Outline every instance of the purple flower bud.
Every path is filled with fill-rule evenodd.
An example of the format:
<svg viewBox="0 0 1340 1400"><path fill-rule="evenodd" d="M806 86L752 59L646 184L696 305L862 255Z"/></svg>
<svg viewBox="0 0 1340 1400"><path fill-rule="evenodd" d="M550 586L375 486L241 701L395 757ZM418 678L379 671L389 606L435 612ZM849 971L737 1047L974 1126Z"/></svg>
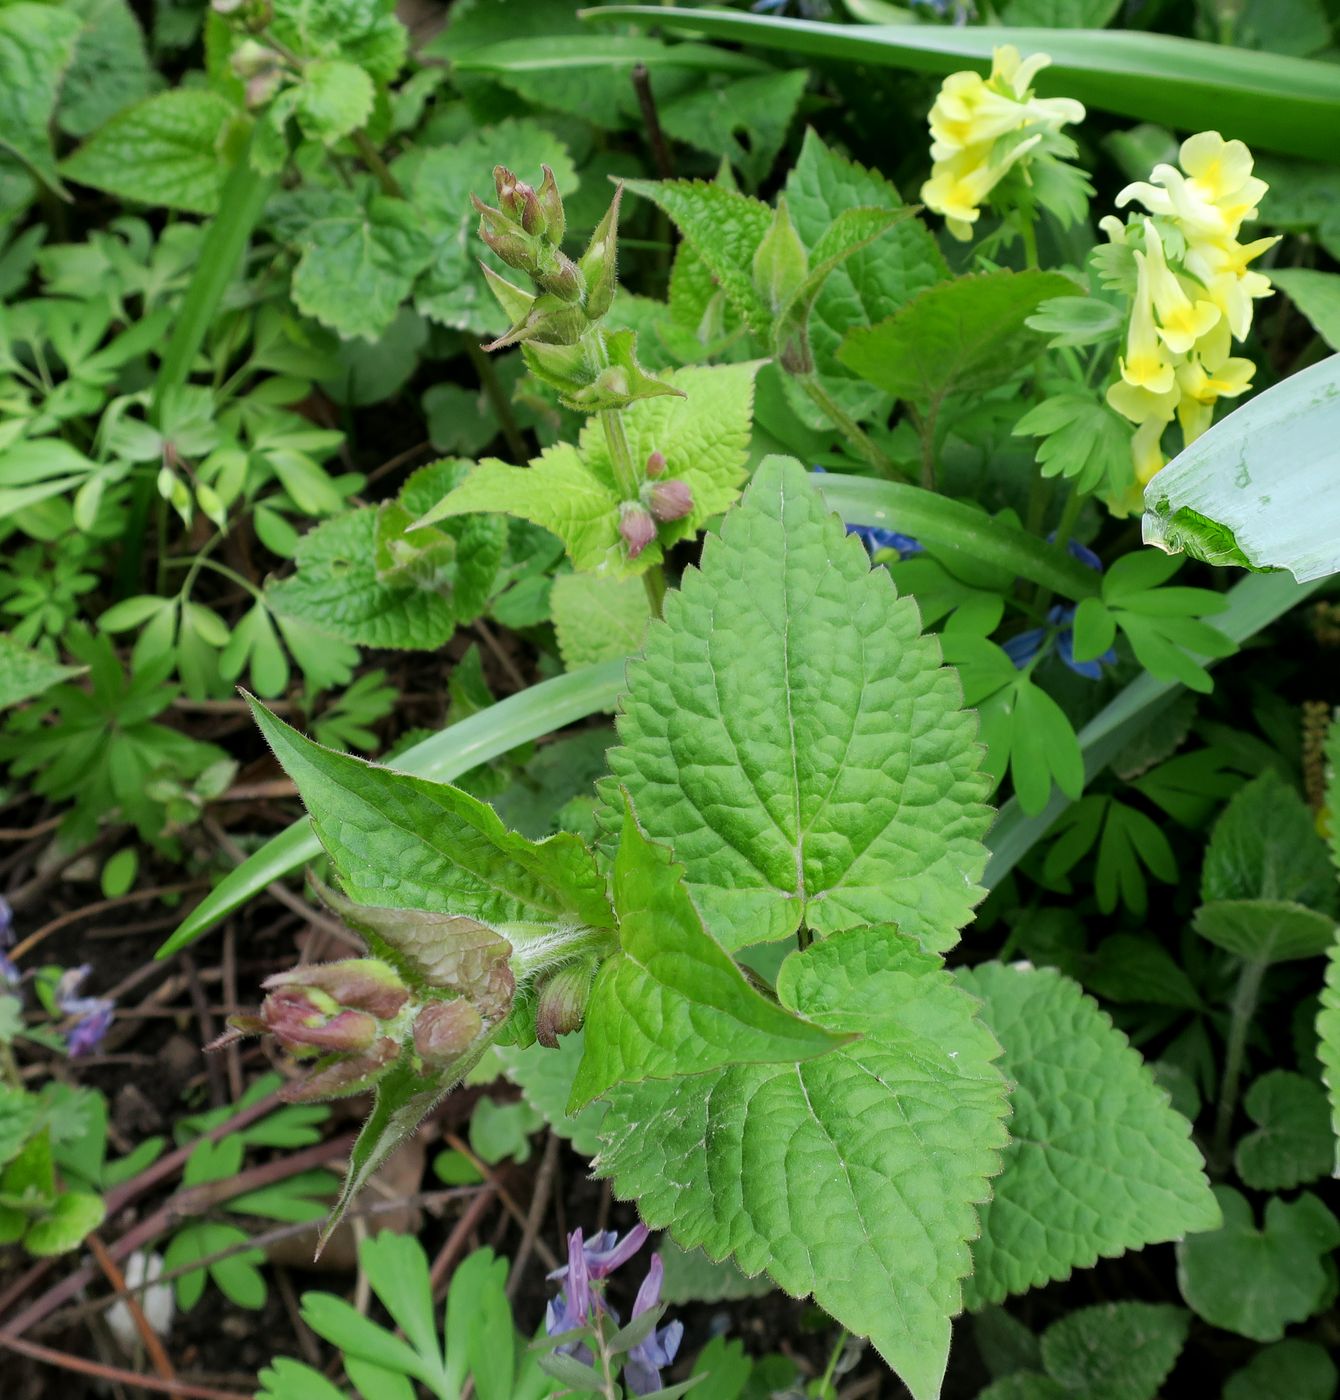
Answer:
<svg viewBox="0 0 1340 1400"><path fill-rule="evenodd" d="M319 1053L356 1053L369 1049L378 1037L378 1021L368 1013L341 1009L316 988L289 987L273 992L265 998L261 1008L261 1018L266 1028L287 1049L299 1055Z"/></svg>
<svg viewBox="0 0 1340 1400"><path fill-rule="evenodd" d="M116 1003L112 999L77 995L91 968L89 964L63 971L58 981L54 993L55 1004L65 1016L77 1018L66 1032L67 1048L72 1057L90 1053L101 1041L110 1027Z"/></svg>
<svg viewBox="0 0 1340 1400"><path fill-rule="evenodd" d="M675 1321L662 1328L654 1331L629 1351L624 1371L624 1380L634 1395L650 1395L661 1388L661 1372L673 1363L682 1340L684 1328L681 1322ZM632 1315L634 1319L659 1305L664 1269L661 1257L655 1254L635 1300Z"/></svg>
<svg viewBox="0 0 1340 1400"><path fill-rule="evenodd" d="M650 510L657 520L667 522L682 518L692 512L694 505L692 491L688 484L680 478L655 482L649 493Z"/></svg>
<svg viewBox="0 0 1340 1400"><path fill-rule="evenodd" d="M654 480L662 476L666 469L666 459L662 451L656 450L648 456L645 469L647 477Z"/></svg>
<svg viewBox="0 0 1340 1400"><path fill-rule="evenodd" d="M261 984L268 992L288 988L319 990L340 1008L365 1012L379 1020L389 1020L397 1014L409 999L409 993L392 968L377 959L363 958L320 964L310 964L270 976Z"/></svg>
<svg viewBox="0 0 1340 1400"><path fill-rule="evenodd" d="M594 961L583 960L561 968L550 977L540 990L536 1015L536 1040L547 1048L557 1048L559 1035L571 1033L581 1027L595 970Z"/></svg>
<svg viewBox="0 0 1340 1400"><path fill-rule="evenodd" d="M636 559L640 554L656 537L656 525L650 513L637 502L623 502L620 507L619 534L625 542L629 559Z"/></svg>
<svg viewBox="0 0 1340 1400"><path fill-rule="evenodd" d="M483 1029L483 1021L475 1007L465 999L430 1003L418 1015L414 1024L413 1036L415 1048L426 1063L434 1067L447 1065L467 1050Z"/></svg>

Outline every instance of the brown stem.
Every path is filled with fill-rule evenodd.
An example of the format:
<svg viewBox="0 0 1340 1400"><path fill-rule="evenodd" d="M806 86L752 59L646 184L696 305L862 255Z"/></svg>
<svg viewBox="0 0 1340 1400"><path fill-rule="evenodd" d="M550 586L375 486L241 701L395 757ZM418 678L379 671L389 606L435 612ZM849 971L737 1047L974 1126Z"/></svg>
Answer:
<svg viewBox="0 0 1340 1400"><path fill-rule="evenodd" d="M33 1359L67 1370L135 1388L197 1400L250 1400L238 1392L224 1391L179 1380L167 1380L139 1375L129 1371L78 1357L27 1340L6 1331L0 1331L0 1346Z"/></svg>
<svg viewBox="0 0 1340 1400"><path fill-rule="evenodd" d="M633 68L631 77L646 131L648 141L659 177L665 181L674 178L674 167L668 144L660 124L654 95L652 91L648 68L640 62Z"/></svg>
<svg viewBox="0 0 1340 1400"><path fill-rule="evenodd" d="M557 1171L560 1140L551 1130L548 1136L543 1157L535 1178L533 1192L520 1244L516 1250L506 1286L507 1297L513 1300L521 1283L550 1200Z"/></svg>
<svg viewBox="0 0 1340 1400"><path fill-rule="evenodd" d="M86 1242L112 1288L125 1296L125 1302L146 1352L157 1374L165 1381L176 1381L175 1373L161 1341L146 1318L138 1298L126 1291L125 1277L118 1264L111 1257L106 1246L95 1232L87 1237Z"/></svg>

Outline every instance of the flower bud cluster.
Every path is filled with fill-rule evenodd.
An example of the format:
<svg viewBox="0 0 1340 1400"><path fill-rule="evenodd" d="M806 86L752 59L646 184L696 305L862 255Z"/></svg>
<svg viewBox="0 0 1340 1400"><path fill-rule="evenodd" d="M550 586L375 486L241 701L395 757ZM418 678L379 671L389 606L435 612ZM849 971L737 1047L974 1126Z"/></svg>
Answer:
<svg viewBox="0 0 1340 1400"><path fill-rule="evenodd" d="M657 538L658 523L667 523L689 516L694 508L694 497L689 483L679 478L666 478L667 462L663 453L657 450L649 454L645 467L645 478L637 500L623 502L620 507L619 532L630 559L637 558L645 548Z"/></svg>

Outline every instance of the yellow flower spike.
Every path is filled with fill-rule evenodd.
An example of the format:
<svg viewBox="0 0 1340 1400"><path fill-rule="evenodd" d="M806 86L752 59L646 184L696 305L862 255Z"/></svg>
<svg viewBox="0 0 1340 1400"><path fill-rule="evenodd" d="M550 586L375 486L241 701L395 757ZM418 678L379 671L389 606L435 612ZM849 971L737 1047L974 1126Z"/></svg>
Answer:
<svg viewBox="0 0 1340 1400"><path fill-rule="evenodd" d="M1162 451L1161 440L1166 422L1158 417L1148 419L1139 426L1133 436L1131 446L1133 466L1138 484L1143 487L1166 465L1167 459Z"/></svg>
<svg viewBox="0 0 1340 1400"><path fill-rule="evenodd" d="M1131 385L1160 395L1174 387L1174 368L1164 355L1155 324L1148 261L1145 255L1137 251L1133 253L1137 266L1137 288L1132 306L1125 357L1119 361L1122 380Z"/></svg>
<svg viewBox="0 0 1340 1400"><path fill-rule="evenodd" d="M1248 264L1279 241L1276 236L1259 239L1247 244L1231 241L1226 244L1195 244L1188 248L1186 266L1206 287L1208 295L1226 317L1236 339L1244 339L1250 329L1253 313L1252 301L1274 294L1272 284L1265 274L1251 270Z"/></svg>
<svg viewBox="0 0 1340 1400"><path fill-rule="evenodd" d="M1167 264L1159 234L1151 219L1144 220L1145 237L1145 253L1150 293L1158 323L1157 333L1171 352L1179 355L1187 353L1195 342L1207 333L1220 319L1220 308L1212 301L1198 299L1193 303L1177 277Z"/></svg>
<svg viewBox="0 0 1340 1400"><path fill-rule="evenodd" d="M979 206L986 201L991 191L1013 165L1036 144L1040 137L1031 137L1015 146L1003 159L994 164L990 163L990 147L972 147L947 160L937 162L933 167L931 177L921 187L920 198L926 206L946 219L949 232L963 242L971 236L971 227L979 217Z"/></svg>
<svg viewBox="0 0 1340 1400"><path fill-rule="evenodd" d="M1243 220L1256 217L1260 200L1268 192L1268 184L1252 175L1253 158L1248 147L1240 140L1225 141L1218 132L1206 131L1184 140L1179 152L1179 162L1199 195L1219 208L1233 228L1234 237Z"/></svg>

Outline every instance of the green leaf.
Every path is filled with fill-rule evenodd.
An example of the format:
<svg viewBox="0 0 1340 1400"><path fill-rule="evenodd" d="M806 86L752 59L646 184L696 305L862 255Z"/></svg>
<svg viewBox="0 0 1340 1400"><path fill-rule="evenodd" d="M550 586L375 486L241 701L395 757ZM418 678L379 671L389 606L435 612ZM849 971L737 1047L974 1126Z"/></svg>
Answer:
<svg viewBox="0 0 1340 1400"><path fill-rule="evenodd" d="M1311 811L1295 789L1271 769L1238 790L1215 825L1206 851L1201 880L1202 901L1257 899L1288 901L1305 905L1326 915L1337 912L1337 881Z"/></svg>
<svg viewBox="0 0 1340 1400"><path fill-rule="evenodd" d="M23 647L6 634L0 634L0 709L6 708L43 693L55 685L81 673L82 668L63 665L51 659L44 653Z"/></svg>
<svg viewBox="0 0 1340 1400"><path fill-rule="evenodd" d="M1280 1339L1287 1325L1306 1320L1329 1297L1330 1282L1324 1257L1340 1244L1340 1224L1316 1196L1306 1192L1290 1203L1273 1197L1266 1204L1263 1227L1257 1228L1250 1204L1236 1190L1221 1186L1214 1189L1223 1212L1223 1226L1210 1233L1194 1235L1177 1245L1178 1279L1183 1298L1201 1318L1213 1325L1265 1343Z"/></svg>
<svg viewBox="0 0 1340 1400"><path fill-rule="evenodd" d="M968 1306L977 1308L1125 1252L1215 1227L1220 1217L1185 1119L1175 1113L1144 1062L1097 1004L1055 969L985 964L956 973L965 990L982 999L981 1017L1004 1047L1003 1072L1013 1081L1011 1143L989 1204L982 1208L981 1236L973 1246L973 1275L964 1287Z"/></svg>
<svg viewBox="0 0 1340 1400"><path fill-rule="evenodd" d="M82 24L77 13L40 3L16 3L0 9L0 148L13 154L49 186L60 191L51 138L51 126L62 78L73 59Z"/></svg>
<svg viewBox="0 0 1340 1400"><path fill-rule="evenodd" d="M372 112L375 96L374 84L366 72L354 63L339 59L322 59L304 66L295 114L304 134L329 146L365 124Z"/></svg>
<svg viewBox="0 0 1340 1400"><path fill-rule="evenodd" d="M99 1227L107 1213L102 1197L86 1192L65 1190L57 1197L48 1214L30 1225L23 1239L24 1248L34 1256L45 1257L66 1253L79 1247L88 1234Z"/></svg>
<svg viewBox="0 0 1340 1400"><path fill-rule="evenodd" d="M651 452L660 451L666 459L664 479L681 479L691 490L693 507L687 515L659 526L657 539L631 561L618 531L620 496L602 425L593 419L583 430L579 447L564 443L549 448L528 467L513 467L492 459L481 463L462 483L416 522L420 528L452 516L487 511L507 513L547 529L563 540L574 566L581 571L620 576L640 573L661 560L663 547L696 534L705 521L725 511L734 502L744 480L752 420L753 380L760 362L689 368L670 373L666 381L686 396L640 399L619 415L635 466L641 472Z"/></svg>
<svg viewBox="0 0 1340 1400"><path fill-rule="evenodd" d="M684 1251L667 1239L657 1250L664 1267L663 1299L672 1305L693 1302L718 1302L760 1297L772 1291L771 1282L765 1277L747 1278L728 1260L716 1262L699 1249ZM700 1358L694 1369L705 1369Z"/></svg>
<svg viewBox="0 0 1340 1400"><path fill-rule="evenodd" d="M256 1400L345 1400L344 1394L319 1372L301 1362L285 1357L276 1357L267 1368L261 1370L258 1376L260 1388Z"/></svg>
<svg viewBox="0 0 1340 1400"><path fill-rule="evenodd" d="M436 1312L427 1256L418 1240L392 1231L385 1231L362 1241L359 1247L359 1263L371 1286L396 1324L425 1363L441 1370L441 1346L437 1331Z"/></svg>
<svg viewBox="0 0 1340 1400"><path fill-rule="evenodd" d="M559 1037L557 1049L548 1049L536 1043L523 1049L512 1046L498 1046L493 1049L508 1078L519 1086L527 1103L544 1116L554 1132L571 1142L576 1151L586 1158L595 1158L600 1146L599 1131L606 1109L604 1103L594 1102L569 1117L566 1108L584 1051L584 1037L581 1031Z"/></svg>
<svg viewBox="0 0 1340 1400"><path fill-rule="evenodd" d="M659 124L668 136L719 159L725 155L753 188L768 174L782 145L810 76L803 68L742 78L723 85L694 85L682 94L658 105Z"/></svg>
<svg viewBox="0 0 1340 1400"><path fill-rule="evenodd" d="M1340 275L1308 268L1287 268L1271 273L1271 280L1287 294L1289 298L1322 338L1332 351L1340 351Z"/></svg>
<svg viewBox="0 0 1340 1400"><path fill-rule="evenodd" d="M1134 1302L1119 1302L1080 1309L1065 1316L1047 1330L1042 1339L1042 1358L1047 1372L1071 1394L1091 1400L1153 1400L1177 1361L1186 1340L1189 1322L1187 1312L1175 1306Z"/></svg>
<svg viewBox="0 0 1340 1400"><path fill-rule="evenodd" d="M1235 1152L1235 1165L1242 1182L1255 1189L1271 1191L1289 1190L1329 1173L1334 1153L1325 1093L1316 1083L1302 1075L1276 1069L1258 1078L1244 1096L1243 1107L1257 1127L1238 1142Z"/></svg>
<svg viewBox="0 0 1340 1400"><path fill-rule="evenodd" d="M508 936L535 925L576 924L605 930L614 924L594 859L577 838L564 833L535 844L506 830L491 808L456 788L392 771L315 745L253 701L257 723L309 808L313 825L332 860L351 899L360 904L452 914L477 920Z"/></svg>
<svg viewBox="0 0 1340 1400"><path fill-rule="evenodd" d="M545 681L416 744L396 758L398 769L446 781L536 738L603 710L612 710L625 682L623 663L606 663ZM196 940L221 919L273 882L319 855L322 846L304 817L276 836L225 877L186 918L155 956L165 957Z"/></svg>
<svg viewBox="0 0 1340 1400"><path fill-rule="evenodd" d="M1084 493L1104 492L1119 497L1131 479L1129 427L1101 400L1082 393L1065 393L1051 396L1025 414L1013 425L1012 434L1038 437L1037 461L1043 477L1060 477L1073 480L1075 489Z"/></svg>
<svg viewBox="0 0 1340 1400"><path fill-rule="evenodd" d="M566 147L552 133L531 118L507 118L493 126L475 127L460 139L431 150L414 166L410 187L413 206L433 244L430 259L415 289L415 306L428 319L480 336L496 336L506 328L506 319L488 291L478 265L481 260L510 279L515 277L477 238L478 215L471 205L471 193L491 204L497 202L491 170L503 163L521 178L539 187L541 163L553 168L557 187L562 196L572 196L579 184L574 164Z"/></svg>
<svg viewBox="0 0 1340 1400"><path fill-rule="evenodd" d="M842 1044L841 1038L790 1014L755 990L718 943L705 931L670 852L645 838L630 804L626 803L621 839L613 870L613 896L621 949L602 963L589 997L585 1022L585 1051L568 1106L570 1115L617 1084L705 1073L731 1064L806 1060Z"/></svg>
<svg viewBox="0 0 1340 1400"><path fill-rule="evenodd" d="M1076 31L961 25L899 24L878 29L684 7L667 16L665 5L612 5L589 11L589 18L598 23L653 25L664 31L675 21L696 36L799 52L810 62L826 59L944 75L967 67L986 73L995 47L1011 42L1024 53L1046 51L1054 61L1037 82L1040 95L1074 97L1092 108L1191 131L1203 130L1207 111L1214 110L1217 129L1252 146L1331 161L1335 152L1327 137L1340 112L1340 76L1330 63L1256 52L1164 34L1128 30ZM867 9L873 0L845 0L849 7Z"/></svg>
<svg viewBox="0 0 1340 1400"><path fill-rule="evenodd" d="M919 1400L938 1396L949 1345L950 1317L960 1309L960 1280L969 1270L967 1242L977 1231L974 1203L983 1199L1005 1140L1003 1083L992 1063L998 1048L974 1018L972 1000L955 987L937 959L886 927L841 932L786 960L777 985L781 1004L837 1033L858 1033L862 1038L815 1060L789 1065L737 1065L709 1074L615 1089L602 1130L605 1147L598 1164L621 1198L636 1198L648 1226L668 1229L686 1249L701 1245L713 1259L732 1254L746 1275L766 1269L781 1288L797 1297L809 1293L842 1324L873 1343Z"/></svg>
<svg viewBox="0 0 1340 1400"><path fill-rule="evenodd" d="M854 374L838 357L838 346L852 327L872 325L891 315L920 292L948 277L948 268L931 232L917 219L908 219L831 271L819 292L809 322L810 344L821 383L854 418L861 420L888 408L887 395ZM786 179L785 196L796 230L807 247L812 249L845 210L863 207L892 211L903 207L897 189L883 176L831 150L812 128L807 129L801 152ZM807 397L788 385L788 401L811 427L832 430L828 420Z"/></svg>
<svg viewBox="0 0 1340 1400"><path fill-rule="evenodd" d="M417 276L433 258L432 243L421 218L409 201L373 193L365 198L350 190L307 187L276 197L271 207L276 233L300 254L292 279L292 296L299 309L347 339L356 335L375 342L388 330Z"/></svg>
<svg viewBox="0 0 1340 1400"><path fill-rule="evenodd" d="M613 776L627 787L649 837L672 846L709 931L728 949L789 935L803 924L822 934L873 921L891 921L932 949L951 947L975 903L987 815L971 717L961 710L958 680L941 666L937 642L921 634L916 606L896 595L885 570L871 570L864 548L825 510L808 474L794 461L770 457L760 467L742 505L705 544L701 564L665 602L665 625L652 625L643 659L632 664L620 722L622 745L608 755Z"/></svg>
<svg viewBox="0 0 1340 1400"><path fill-rule="evenodd" d="M1223 900L1200 905L1192 921L1196 932L1216 945L1247 960L1268 964L1322 956L1331 947L1336 935L1335 919L1294 903L1276 900Z"/></svg>
<svg viewBox="0 0 1340 1400"><path fill-rule="evenodd" d="M1340 1175L1340 936L1336 937L1328 951L1325 978L1316 1019L1316 1029L1318 1041L1317 1053L1322 1065L1322 1079L1328 1090L1334 1157L1333 1175Z"/></svg>
<svg viewBox="0 0 1340 1400"><path fill-rule="evenodd" d="M179 88L156 94L115 116L61 165L61 172L72 180L135 203L157 205L198 214L213 214L219 211L220 195L230 162L223 155L225 138L238 112L222 95L201 88Z"/></svg>
<svg viewBox="0 0 1340 1400"><path fill-rule="evenodd" d="M1230 1377L1224 1387L1223 1400L1333 1400L1340 1375L1335 1362L1323 1347L1314 1342L1291 1338L1268 1347L1257 1353L1248 1365Z"/></svg>
<svg viewBox="0 0 1340 1400"><path fill-rule="evenodd" d="M772 222L773 212L766 204L717 183L694 180L651 181L628 180L625 188L652 201L667 214L718 282L728 301L765 345L771 336L772 312L754 286L752 271L754 257Z"/></svg>
<svg viewBox="0 0 1340 1400"><path fill-rule="evenodd" d="M1144 489L1143 539L1171 553L1180 551L1215 564L1233 563L1256 569L1286 568L1300 583L1340 572L1340 528L1331 495L1333 447L1340 424L1340 356L1332 356L1270 387L1220 421L1174 458Z"/></svg>
<svg viewBox="0 0 1340 1400"><path fill-rule="evenodd" d="M569 669L631 655L640 649L649 619L649 606L646 590L640 580L611 578L573 572L556 577L550 597L551 612L564 665Z"/></svg>
<svg viewBox="0 0 1340 1400"><path fill-rule="evenodd" d="M78 0L71 7L84 21L72 63L63 83L57 119L61 130L74 137L84 137L130 105L150 95L156 81L148 58L143 31L127 0Z"/></svg>
<svg viewBox="0 0 1340 1400"><path fill-rule="evenodd" d="M301 537L296 552L297 573L267 587L266 600L276 613L304 619L335 637L358 645L404 649L434 650L451 638L457 624L452 599L442 592L420 588L411 581L407 586L388 585L378 577L376 562L378 510L368 507L343 514L321 523Z"/></svg>
<svg viewBox="0 0 1340 1400"><path fill-rule="evenodd" d="M900 400L934 407L948 394L980 393L1014 378L1043 347L1043 339L1025 323L1042 302L1073 290L1073 284L1060 273L1000 271L956 278L924 290L901 311L869 328L856 328L846 336L837 357L858 375Z"/></svg>
<svg viewBox="0 0 1340 1400"><path fill-rule="evenodd" d="M1001 15L1002 24L1048 28L1101 29L1109 23L1121 7L1121 0L1007 0Z"/></svg>

